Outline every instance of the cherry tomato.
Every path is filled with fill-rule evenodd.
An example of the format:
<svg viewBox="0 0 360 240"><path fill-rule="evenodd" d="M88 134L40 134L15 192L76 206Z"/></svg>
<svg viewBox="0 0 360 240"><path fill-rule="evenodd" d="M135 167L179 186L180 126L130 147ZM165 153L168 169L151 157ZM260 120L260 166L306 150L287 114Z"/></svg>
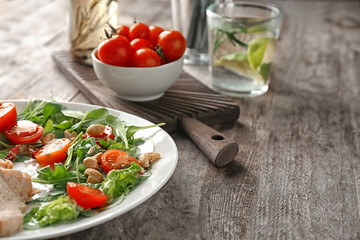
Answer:
<svg viewBox="0 0 360 240"><path fill-rule="evenodd" d="M104 204L107 200L107 195L102 192L102 191L98 189L92 188L88 186L72 182L68 182L67 185L67 192L69 196L75 200L77 204L85 209L87 209L99 207L103 206Z"/></svg>
<svg viewBox="0 0 360 240"><path fill-rule="evenodd" d="M5 103L1 104L0 102L0 131L4 131L13 127L16 123L17 114L15 105L12 103Z"/></svg>
<svg viewBox="0 0 360 240"><path fill-rule="evenodd" d="M154 50L147 48L141 48L134 53L132 60L132 62L135 67L151 67L158 66L161 64L161 60L159 56Z"/></svg>
<svg viewBox="0 0 360 240"><path fill-rule="evenodd" d="M169 62L174 61L178 59L184 54L186 47L186 40L180 32L175 30L166 30L162 32L161 32L158 39L158 45L162 48L164 56Z"/></svg>
<svg viewBox="0 0 360 240"><path fill-rule="evenodd" d="M133 40L130 43L131 47L132 45L133 52L136 52L138 49L143 48L148 48L152 49L153 47L154 46L150 43L151 42L147 40L142 38L137 38Z"/></svg>
<svg viewBox="0 0 360 240"><path fill-rule="evenodd" d="M150 31L148 25L147 25L143 23L135 23L130 27L129 34L131 40L138 38L149 39L150 37Z"/></svg>
<svg viewBox="0 0 360 240"><path fill-rule="evenodd" d="M158 38L159 34L164 31L164 29L158 26L154 26L156 25L152 26L149 26L150 34L150 41L151 43L154 47L157 46Z"/></svg>
<svg viewBox="0 0 360 240"><path fill-rule="evenodd" d="M66 138L61 138L63 139L54 139L50 141L50 142L39 149L35 152L34 156L40 164L47 165L61 162L65 160L67 156L67 151L70 146L70 140Z"/></svg>
<svg viewBox="0 0 360 240"><path fill-rule="evenodd" d="M127 38L128 39L130 39L129 34L129 27L125 25L119 25L117 29L117 34L121 35Z"/></svg>
<svg viewBox="0 0 360 240"><path fill-rule="evenodd" d="M41 137L43 133L43 127L37 124L27 120L20 120L10 129L5 131L5 133L7 137L11 142L15 144L26 143L33 143L39 140Z"/></svg>
<svg viewBox="0 0 360 240"><path fill-rule="evenodd" d="M98 59L104 63L117 66L128 66L132 56L132 49L129 41L126 37L119 35L117 35L100 43L98 49Z"/></svg>
<svg viewBox="0 0 360 240"><path fill-rule="evenodd" d="M103 154L101 158L101 162L103 170L107 173L112 170L115 169L122 169L130 167L131 163L131 162L135 162L140 165L139 161L135 158L129 155L125 152L117 149L110 149Z"/></svg>

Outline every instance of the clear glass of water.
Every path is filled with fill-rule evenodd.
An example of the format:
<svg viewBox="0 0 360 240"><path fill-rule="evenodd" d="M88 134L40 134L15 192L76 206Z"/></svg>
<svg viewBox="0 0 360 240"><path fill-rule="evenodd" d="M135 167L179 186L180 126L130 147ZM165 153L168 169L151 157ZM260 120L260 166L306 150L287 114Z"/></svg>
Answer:
<svg viewBox="0 0 360 240"><path fill-rule="evenodd" d="M274 56L276 42L279 36L282 17L281 11L273 5L264 3L244 2L235 2L214 3L207 8L208 43L209 53L209 64L212 80L212 84L216 91L226 95L237 97L250 97L262 95L267 92L269 87L271 66Z"/></svg>
<svg viewBox="0 0 360 240"><path fill-rule="evenodd" d="M215 0L171 0L172 22L172 28L173 28L179 31L186 37L187 41L187 47L185 53L185 57L184 62L190 64L208 64L208 43L206 17L206 10L208 6L215 2Z"/></svg>

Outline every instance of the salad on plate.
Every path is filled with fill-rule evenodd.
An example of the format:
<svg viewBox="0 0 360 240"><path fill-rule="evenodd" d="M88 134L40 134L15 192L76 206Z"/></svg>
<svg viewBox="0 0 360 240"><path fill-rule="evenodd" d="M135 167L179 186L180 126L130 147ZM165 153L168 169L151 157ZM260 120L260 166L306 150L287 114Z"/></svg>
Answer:
<svg viewBox="0 0 360 240"><path fill-rule="evenodd" d="M30 100L22 112L18 112L15 105L10 102L0 103L0 186L0 203L12 206L4 210L0 210L0 232L0 236L10 235L23 229L28 230L38 229L50 225L75 221L79 218L93 216L104 210L121 204L127 194L139 184L151 176L151 170L154 163L162 158L159 152L151 151L139 154L139 146L152 139L136 138L135 133L142 130L163 125L163 123L143 126L128 125L125 121L109 113L107 108L96 108L86 111L68 109L63 105L55 101ZM19 162L29 166L25 171L14 169L13 165ZM19 223L14 224L14 215ZM14 228L7 226L10 221ZM29 185L30 175L32 184Z"/></svg>

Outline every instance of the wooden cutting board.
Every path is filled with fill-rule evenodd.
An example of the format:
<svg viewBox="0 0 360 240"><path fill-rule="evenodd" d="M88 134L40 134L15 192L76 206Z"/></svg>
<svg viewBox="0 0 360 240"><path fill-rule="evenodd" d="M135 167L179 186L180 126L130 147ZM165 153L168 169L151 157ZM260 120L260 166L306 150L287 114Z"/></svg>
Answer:
<svg viewBox="0 0 360 240"><path fill-rule="evenodd" d="M211 128L197 124L200 122L213 127L225 126L234 124L238 119L240 112L239 107L228 98L215 92L185 72L183 72L173 86L165 92L164 96L156 100L145 102L131 102L118 98L112 90L106 87L99 81L94 72L92 67L81 64L75 61L69 52L65 51L53 52L53 58L57 66L70 81L88 98L91 103L131 113L155 123L165 122L167 124L163 127L169 134L181 128L185 130L202 151L212 151L211 146L201 146L210 149L204 150L199 145L208 145L208 141L214 141L215 146L219 147L219 139L225 143L223 147L227 148L229 143L223 140L227 139L218 132L212 132ZM200 135L209 134L211 139L194 139L199 137L198 130L204 130ZM210 158L217 158L219 153L214 151L211 153L204 153ZM213 163L216 165L222 165L222 163ZM222 161L214 159L211 161Z"/></svg>

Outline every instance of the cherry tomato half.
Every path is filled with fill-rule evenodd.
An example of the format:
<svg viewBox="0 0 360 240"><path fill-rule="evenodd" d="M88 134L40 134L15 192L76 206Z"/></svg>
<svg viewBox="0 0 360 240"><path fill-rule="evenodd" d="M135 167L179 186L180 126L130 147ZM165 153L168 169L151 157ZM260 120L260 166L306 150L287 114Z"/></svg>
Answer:
<svg viewBox="0 0 360 240"><path fill-rule="evenodd" d="M107 199L107 195L105 194L100 190L84 185L72 182L68 182L67 185L67 192L69 196L75 200L77 204L85 209L87 209L99 207L103 206Z"/></svg>
<svg viewBox="0 0 360 240"><path fill-rule="evenodd" d="M132 45L133 52L136 52L138 49L143 48L148 48L152 49L153 47L153 45L148 40L140 38L137 38L133 40L130 43L131 47Z"/></svg>
<svg viewBox="0 0 360 240"><path fill-rule="evenodd" d="M150 41L154 47L157 46L158 41L158 37L160 33L164 31L164 29L158 26L154 25L153 26L149 26L150 34Z"/></svg>
<svg viewBox="0 0 360 240"><path fill-rule="evenodd" d="M40 164L47 165L61 162L65 160L67 156L67 151L70 146L70 140L66 138L61 138L63 139L54 139L50 141L50 142L39 149L35 152L34 156Z"/></svg>
<svg viewBox="0 0 360 240"><path fill-rule="evenodd" d="M121 35L127 38L128 39L130 39L129 34L129 27L125 25L119 25L117 28L117 34Z"/></svg>
<svg viewBox="0 0 360 240"><path fill-rule="evenodd" d="M162 32L161 32L158 38L158 45L162 48L164 56L169 62L174 61L178 59L184 54L186 47L186 40L182 34L178 31L174 30L166 30Z"/></svg>
<svg viewBox="0 0 360 240"><path fill-rule="evenodd" d="M150 31L148 25L147 25L143 23L135 23L130 27L129 34L131 40L138 38L149 39L150 37Z"/></svg>
<svg viewBox="0 0 360 240"><path fill-rule="evenodd" d="M42 126L27 120L20 120L10 129L5 131L5 133L7 137L11 142L15 144L26 143L33 143L39 140L41 137L43 133L43 128Z"/></svg>
<svg viewBox="0 0 360 240"><path fill-rule="evenodd" d="M98 48L97 53L99 60L103 62L104 63L117 66L128 66L130 62L132 55L132 49L129 41L126 37L119 35L117 35L100 43Z"/></svg>
<svg viewBox="0 0 360 240"><path fill-rule="evenodd" d="M159 66L161 63L161 59L157 53L153 50L148 48L141 48L135 52L133 56L132 61L133 66L138 67L150 67Z"/></svg>
<svg viewBox="0 0 360 240"><path fill-rule="evenodd" d="M0 102L0 132L3 131L4 131L14 126L16 123L17 114L15 105L12 103L5 103L1 104Z"/></svg>
<svg viewBox="0 0 360 240"><path fill-rule="evenodd" d="M103 154L101 158L101 162L103 170L107 173L112 170L115 169L122 169L130 167L131 163L131 162L135 162L140 165L139 161L135 158L129 155L125 152L117 149L110 149Z"/></svg>

